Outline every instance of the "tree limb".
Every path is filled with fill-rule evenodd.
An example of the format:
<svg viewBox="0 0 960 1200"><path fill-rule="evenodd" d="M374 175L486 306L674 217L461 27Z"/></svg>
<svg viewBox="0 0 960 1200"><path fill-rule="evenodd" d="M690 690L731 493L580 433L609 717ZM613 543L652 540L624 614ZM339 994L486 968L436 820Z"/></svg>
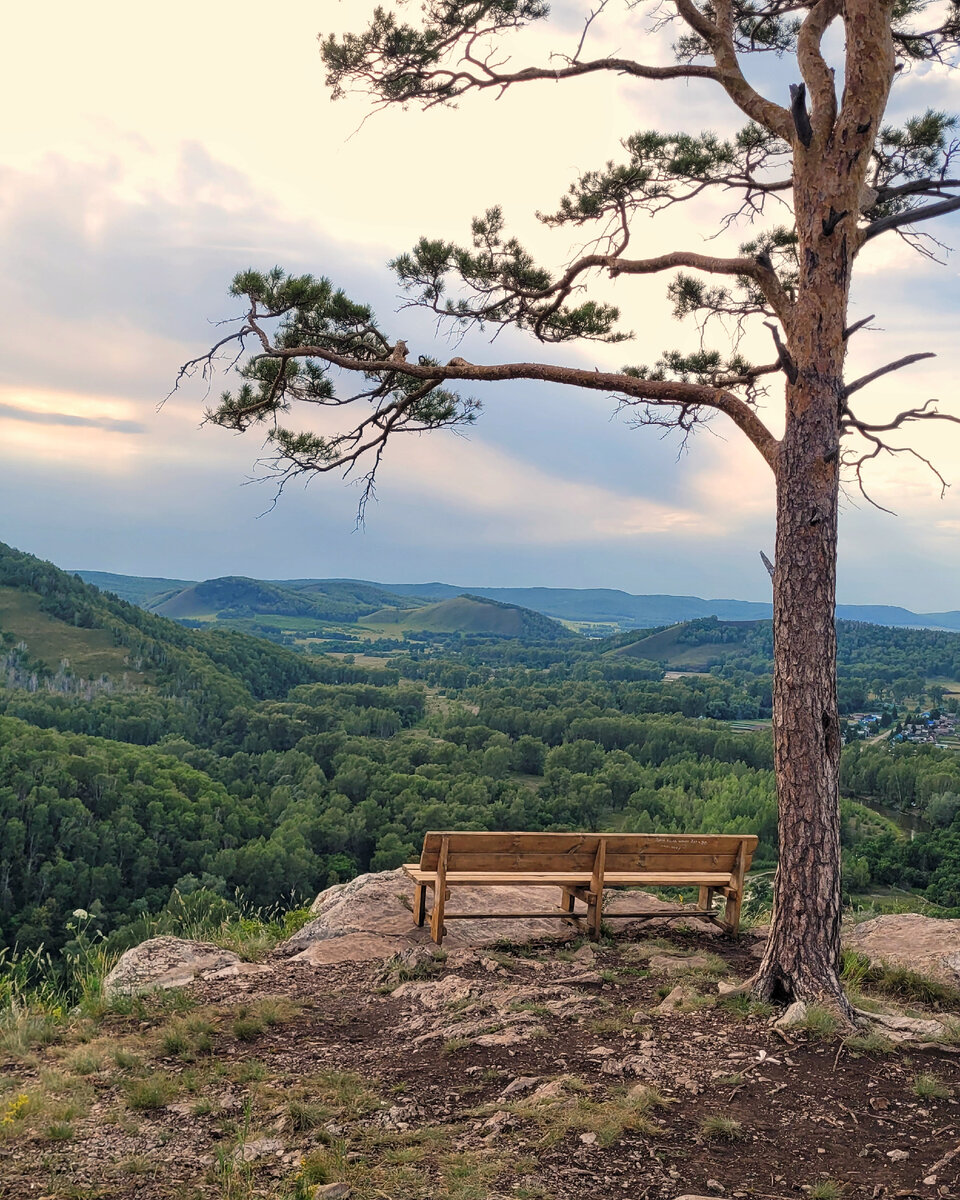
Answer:
<svg viewBox="0 0 960 1200"><path fill-rule="evenodd" d="M932 219L960 209L960 197L953 197L943 201L883 217L873 222L862 231L862 240L865 242L889 230L912 225L922 221Z"/></svg>
<svg viewBox="0 0 960 1200"><path fill-rule="evenodd" d="M811 132L821 143L825 142L837 116L837 102L833 72L827 65L821 50L822 39L827 29L840 13L841 7L840 0L818 0L809 10L801 25L797 41L797 58L801 73L809 89L811 105Z"/></svg>
<svg viewBox="0 0 960 1200"><path fill-rule="evenodd" d="M732 0L716 0L716 23L703 13L692 0L674 0L678 12L683 19L709 46L716 64L716 77L731 98L746 115L787 142L793 142L794 131L792 119L788 110L766 99L750 85L743 74L737 55L734 39L734 20Z"/></svg>
<svg viewBox="0 0 960 1200"><path fill-rule="evenodd" d="M361 358L339 352L322 345L273 346L259 325L256 316L250 316L241 333L255 333L267 347L265 356L276 360L315 359L368 377L382 375L420 380L431 389L445 381L462 380L481 382L512 380L533 380L614 393L646 404L683 409L698 407L718 411L729 417L751 441L774 470L779 443L749 404L724 388L695 383L667 380L650 380L622 373L604 372L551 364L518 362L487 365L472 364L458 357L446 364L397 362L388 357L381 360Z"/></svg>
<svg viewBox="0 0 960 1200"><path fill-rule="evenodd" d="M877 369L847 385L844 390L844 397L848 397L857 391L883 376L922 360L937 356L934 352L922 352L905 356Z"/></svg>

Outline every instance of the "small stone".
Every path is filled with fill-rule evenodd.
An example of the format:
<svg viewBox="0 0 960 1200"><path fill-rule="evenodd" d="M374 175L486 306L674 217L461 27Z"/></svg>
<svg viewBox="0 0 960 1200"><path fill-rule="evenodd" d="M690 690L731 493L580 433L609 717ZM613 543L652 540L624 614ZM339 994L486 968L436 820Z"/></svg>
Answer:
<svg viewBox="0 0 960 1200"><path fill-rule="evenodd" d="M249 1163L268 1154L278 1154L283 1152L284 1148L283 1142L277 1139L263 1138L242 1143L235 1148L232 1156L235 1162Z"/></svg>
<svg viewBox="0 0 960 1200"><path fill-rule="evenodd" d="M807 1007L804 1002L799 1000L792 1003L786 1010L781 1017L774 1022L774 1028L780 1030L791 1029L803 1024L807 1018Z"/></svg>
<svg viewBox="0 0 960 1200"><path fill-rule="evenodd" d="M706 1185L709 1190L719 1193L723 1193L725 1189L723 1184L714 1179L707 1179Z"/></svg>
<svg viewBox="0 0 960 1200"><path fill-rule="evenodd" d="M542 1077L536 1076L525 1076L516 1078L508 1084L501 1094L501 1098L505 1098L511 1095L531 1090L537 1086L540 1082Z"/></svg>
<svg viewBox="0 0 960 1200"><path fill-rule="evenodd" d="M897 1162L903 1161L909 1158L909 1155L907 1151L900 1149L895 1149L887 1152L886 1156L892 1161Z"/></svg>
<svg viewBox="0 0 960 1200"><path fill-rule="evenodd" d="M589 945L582 945L572 956L572 961L580 963L593 964L595 961L595 954L593 948Z"/></svg>
<svg viewBox="0 0 960 1200"><path fill-rule="evenodd" d="M684 985L677 985L661 1002L656 1011L661 1014L670 1015L683 1010L683 1008L696 998L696 993Z"/></svg>
<svg viewBox="0 0 960 1200"><path fill-rule="evenodd" d="M927 1186L935 1186L938 1181L938 1177L935 1175L929 1175L923 1179L923 1184Z"/></svg>
<svg viewBox="0 0 960 1200"><path fill-rule="evenodd" d="M586 1132L580 1135L580 1141L585 1145L594 1145L597 1140L597 1133L590 1131L592 1132Z"/></svg>
<svg viewBox="0 0 960 1200"><path fill-rule="evenodd" d="M323 1184L319 1185L313 1192L313 1200L346 1200L351 1194L351 1189L349 1185L343 1182L334 1182L336 1183Z"/></svg>
<svg viewBox="0 0 960 1200"><path fill-rule="evenodd" d="M557 981L558 985L562 986L583 988L588 989L600 989L603 985L603 981L597 972L584 972Z"/></svg>

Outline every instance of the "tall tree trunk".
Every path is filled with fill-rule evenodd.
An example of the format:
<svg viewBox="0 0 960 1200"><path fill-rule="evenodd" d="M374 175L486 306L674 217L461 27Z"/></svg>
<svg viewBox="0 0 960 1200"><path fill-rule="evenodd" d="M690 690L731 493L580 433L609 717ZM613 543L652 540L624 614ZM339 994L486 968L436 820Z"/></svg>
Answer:
<svg viewBox="0 0 960 1200"><path fill-rule="evenodd" d="M816 396L796 397L809 401L789 424L781 447L777 481L777 530L774 584L774 747L779 809L779 862L774 889L774 915L770 938L754 987L764 997L780 1000L829 998L847 1012L839 980L841 898L840 871L839 766L841 744L836 687L835 591L838 501L837 418L838 378L813 380ZM795 391L810 390L800 379Z"/></svg>
<svg viewBox="0 0 960 1200"><path fill-rule="evenodd" d="M836 682L836 638L835 621L840 423L845 401L843 371L846 347L844 335L862 170L855 156L842 155L844 168L826 176L834 185L825 189L820 151L816 147L807 155L798 150L795 189L799 278L798 299L783 361L787 375L785 431L776 457L777 529L774 580L774 660L773 727L779 815L779 855L770 938L753 988L766 999L832 1000L847 1017L851 1013L839 982L841 901L839 787L840 736Z"/></svg>

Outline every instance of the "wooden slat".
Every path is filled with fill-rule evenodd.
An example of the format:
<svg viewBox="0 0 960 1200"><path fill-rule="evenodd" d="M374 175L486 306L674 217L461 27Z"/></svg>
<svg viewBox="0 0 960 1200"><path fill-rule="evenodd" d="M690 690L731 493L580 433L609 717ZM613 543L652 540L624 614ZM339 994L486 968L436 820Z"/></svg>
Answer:
<svg viewBox="0 0 960 1200"><path fill-rule="evenodd" d="M446 876L447 885L455 884L477 886L490 886L503 885L530 886L565 885L573 887L586 885L592 882L591 872L492 871L488 872L447 871ZM603 878L604 886L650 885L655 886L700 885L721 887L734 885L737 877L725 872L605 872ZM415 867L406 872L417 882L435 882L438 874Z"/></svg>
<svg viewBox="0 0 960 1200"><path fill-rule="evenodd" d="M737 878L729 872L665 872L637 871L635 872L605 872L604 883L607 887L612 885L647 884L658 886L688 885L723 886L732 886Z"/></svg>
<svg viewBox="0 0 960 1200"><path fill-rule="evenodd" d="M608 912L609 919L636 919L640 918L655 919L660 917L679 916L690 917L699 920L711 920L718 924L723 924L722 918L715 911L698 909L686 906L657 908L656 910L624 911L617 910Z"/></svg>
<svg viewBox="0 0 960 1200"><path fill-rule="evenodd" d="M589 872L543 872L537 871L499 872L447 871L447 882L468 885L484 886L497 885L573 885L590 882L591 876Z"/></svg>
<svg viewBox="0 0 960 1200"><path fill-rule="evenodd" d="M478 920L527 918L534 919L561 919L568 920L581 914L573 914L558 910L540 911L527 910L522 912L469 912L457 913L445 912L444 921L459 919L474 919Z"/></svg>
<svg viewBox="0 0 960 1200"><path fill-rule="evenodd" d="M425 837L420 869L435 870L442 839L447 837L449 869L472 870L562 870L569 867L581 869L593 864L599 842L604 841L607 869L692 870L734 870L740 849L747 869L758 839L753 835L687 835L552 833L515 833L468 831L459 833L428 833Z"/></svg>

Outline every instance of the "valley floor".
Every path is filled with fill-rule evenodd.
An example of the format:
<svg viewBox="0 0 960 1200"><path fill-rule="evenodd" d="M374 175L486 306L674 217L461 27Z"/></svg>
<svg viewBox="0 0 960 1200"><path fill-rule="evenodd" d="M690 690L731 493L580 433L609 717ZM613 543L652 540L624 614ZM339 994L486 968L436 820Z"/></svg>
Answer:
<svg viewBox="0 0 960 1200"><path fill-rule="evenodd" d="M960 1192L960 1054L956 1045L920 1044L897 1048L877 1037L840 1041L827 1015L812 1010L806 1028L780 1033L771 1027L770 1011L739 998L717 998L717 981L745 978L756 965L756 941L748 934L738 943L672 930L670 937L561 949L554 943L453 950L444 958L418 947L402 962L311 967L278 960L267 974L205 982L148 1001L120 1001L95 1019L79 1017L63 1032L25 1025L0 1048L0 1198L302 1200L326 1193L362 1200L480 1200L510 1196L522 1200L671 1200L688 1194L778 1200L808 1195L816 1200L956 1197Z"/></svg>

